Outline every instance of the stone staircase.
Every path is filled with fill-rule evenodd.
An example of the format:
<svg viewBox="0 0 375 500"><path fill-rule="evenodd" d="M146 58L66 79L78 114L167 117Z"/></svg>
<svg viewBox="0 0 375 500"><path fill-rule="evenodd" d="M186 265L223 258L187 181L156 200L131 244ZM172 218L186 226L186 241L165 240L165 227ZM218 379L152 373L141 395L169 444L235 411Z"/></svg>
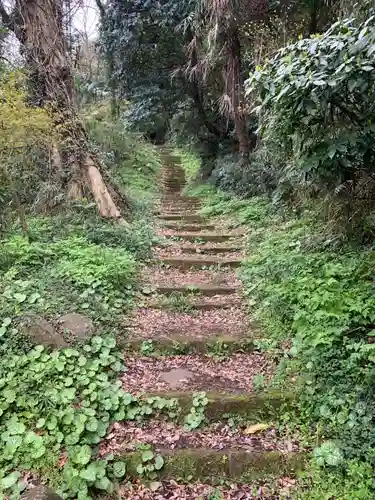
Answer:
<svg viewBox="0 0 375 500"><path fill-rule="evenodd" d="M267 390L267 381L272 377L275 367L272 361L256 350L255 342L257 330L248 317L242 293L242 287L233 270L240 265L242 258L243 234L206 221L199 213L201 199L184 195L185 176L178 157L165 149L162 154L161 195L156 228L166 243L155 248L155 259L144 273L145 299L127 327L129 344L126 359L127 370L122 378L124 389L132 393L177 399L181 412L176 423L155 419L145 423L141 428L128 422L112 433L110 448L131 458L129 473L137 477L136 466L139 461L139 453L134 446L134 442L151 445L153 449L164 457L165 463L159 474L163 479L214 484L224 480L246 483L268 479L270 475L281 478L292 475L303 466L304 457L295 441L279 435L272 424L281 405L287 404L289 395ZM184 419L191 411L194 394L205 392L204 421L198 429L187 431L183 425ZM264 380L265 389L256 391L253 377ZM252 424L265 423L270 425L261 432L254 432Z"/></svg>

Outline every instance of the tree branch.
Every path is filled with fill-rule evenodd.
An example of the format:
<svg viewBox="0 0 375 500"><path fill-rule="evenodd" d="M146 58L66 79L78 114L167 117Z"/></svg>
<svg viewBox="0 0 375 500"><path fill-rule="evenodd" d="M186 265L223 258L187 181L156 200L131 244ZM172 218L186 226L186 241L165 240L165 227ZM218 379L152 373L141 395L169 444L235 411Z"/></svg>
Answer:
<svg viewBox="0 0 375 500"><path fill-rule="evenodd" d="M13 22L12 17L6 10L2 0L0 0L0 16L5 26L9 29L13 30Z"/></svg>
<svg viewBox="0 0 375 500"><path fill-rule="evenodd" d="M101 19L103 20L106 14L105 6L101 0L95 0L96 2L97 7L98 7Z"/></svg>

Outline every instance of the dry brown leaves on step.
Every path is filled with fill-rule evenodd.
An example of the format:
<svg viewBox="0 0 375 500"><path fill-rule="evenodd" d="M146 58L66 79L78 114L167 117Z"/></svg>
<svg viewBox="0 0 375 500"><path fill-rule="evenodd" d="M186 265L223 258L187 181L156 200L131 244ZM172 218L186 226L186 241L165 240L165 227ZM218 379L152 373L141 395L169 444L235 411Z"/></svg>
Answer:
<svg viewBox="0 0 375 500"><path fill-rule="evenodd" d="M189 448L190 449L201 449L243 451L248 453L277 452L285 454L299 451L298 441L280 437L275 428L270 428L256 435L248 435L241 429L234 429L223 423L215 423L202 429L190 431L181 426L171 422L158 421L147 422L142 425L128 421L114 424L105 440L101 445L100 450L101 456L110 453L120 454L126 452L135 451L140 444L151 444L153 449L160 451Z"/></svg>
<svg viewBox="0 0 375 500"><path fill-rule="evenodd" d="M294 480L290 478L281 478L284 484L288 484L288 487L279 485L278 482L274 485L260 484L255 484L222 486L216 488L212 486L198 483L186 485L171 481L155 484L156 491L152 491L149 487L143 484L138 484L134 485L128 484L121 487L120 494L123 499L140 500L208 500L216 493L221 495L220 500L278 500L282 498L285 500L292 497L288 496L295 484Z"/></svg>
<svg viewBox="0 0 375 500"><path fill-rule="evenodd" d="M274 369L273 364L263 355L259 353L248 353L246 354L233 354L225 360L221 360L205 355L187 355L155 358L145 357L126 357L125 362L127 370L122 376L124 390L131 393L167 391L172 389L165 376L172 370L182 369L193 375L181 380L178 386L178 390L207 391L218 391L229 393L247 393L253 391L253 376L262 374L266 380L271 378Z"/></svg>
<svg viewBox="0 0 375 500"><path fill-rule="evenodd" d="M225 253L214 254L209 255L204 253L199 253L192 251L191 254L182 252L180 247L175 246L167 247L158 247L154 248L153 253L154 258L161 259L171 257L181 256L182 259L186 258L203 259L201 260L210 259L215 259L215 261L240 260L244 260L244 253L240 251L233 251Z"/></svg>
<svg viewBox="0 0 375 500"><path fill-rule="evenodd" d="M207 270L181 271L177 269L167 269L162 267L152 266L143 272L142 279L145 283L153 285L160 284L165 284L169 286L177 285L178 286L184 286L204 284L236 286L240 287L242 282L238 279L233 271L213 270Z"/></svg>
<svg viewBox="0 0 375 500"><path fill-rule="evenodd" d="M161 339L169 338L174 334L183 334L187 341L194 338L197 339L207 338L215 334L234 336L244 335L249 332L250 328L249 321L245 311L241 308L236 307L224 310L218 309L208 311L197 311L191 314L179 312L172 312L164 310L141 308L135 311L135 313L130 319L130 323L125 325L133 337L147 339Z"/></svg>

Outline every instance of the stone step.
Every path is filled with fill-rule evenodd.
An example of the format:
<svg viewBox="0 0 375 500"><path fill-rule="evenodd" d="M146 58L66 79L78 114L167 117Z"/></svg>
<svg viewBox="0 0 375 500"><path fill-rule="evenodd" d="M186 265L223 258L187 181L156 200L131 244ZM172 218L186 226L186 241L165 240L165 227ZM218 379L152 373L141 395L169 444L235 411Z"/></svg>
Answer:
<svg viewBox="0 0 375 500"><path fill-rule="evenodd" d="M196 223L203 222L204 220L202 216L198 215L182 215L178 214L178 215L174 214L162 213L159 215L159 219L170 221L179 221L191 223Z"/></svg>
<svg viewBox="0 0 375 500"><path fill-rule="evenodd" d="M181 352L205 352L214 346L222 348L226 345L235 348L240 345L247 346L252 345L252 340L259 335L257 326L250 321L245 309L236 307L230 310L218 309L214 311L204 311L200 310L185 312L162 309L153 309L145 307L140 307L134 311L133 315L127 319L124 325L124 334L116 336L120 345L132 344L136 346L147 340L166 346L181 346Z"/></svg>
<svg viewBox="0 0 375 500"><path fill-rule="evenodd" d="M238 244L226 245L222 245L218 246L205 244L193 247L189 245L184 245L180 246L180 250L182 253L186 253L190 254L194 252L201 254L217 254L235 252L241 250L242 246L239 242Z"/></svg>
<svg viewBox="0 0 375 500"><path fill-rule="evenodd" d="M161 179L163 185L167 186L171 186L176 185L185 184L185 180L183 176L178 177L180 178L176 178L172 180L164 178Z"/></svg>
<svg viewBox="0 0 375 500"><path fill-rule="evenodd" d="M180 222L174 222L176 223L170 222L172 223L165 223L163 226L166 228L179 230L185 232L197 232L206 230L210 231L211 230L215 230L215 225L207 224L183 224Z"/></svg>
<svg viewBox="0 0 375 500"><path fill-rule="evenodd" d="M195 211L193 210L198 210L202 207L201 206L200 204L191 204L190 202L186 202L179 205L161 204L159 204L159 207L169 213L176 213L178 214L182 212L187 212L190 210Z"/></svg>
<svg viewBox="0 0 375 500"><path fill-rule="evenodd" d="M181 157L171 154L168 152L163 153L161 155L163 159L168 160L168 163L181 163ZM162 166L163 170L167 168L170 165Z"/></svg>
<svg viewBox="0 0 375 500"><path fill-rule="evenodd" d="M220 296L215 298L215 300L191 299L185 304L184 302L183 306L187 309L194 311L200 310L207 311L211 311L219 309L231 309L237 307L241 305L241 299L235 295L235 297L229 296ZM157 301L149 301L148 307L156 309L167 309L174 305L165 300Z"/></svg>
<svg viewBox="0 0 375 500"><path fill-rule="evenodd" d="M156 284L155 289L156 293L162 295L169 295L175 293L196 293L200 295L206 296L229 295L237 292L240 287L233 286L219 285L202 283L196 284L193 283L188 285L178 285Z"/></svg>
<svg viewBox="0 0 375 500"><path fill-rule="evenodd" d="M182 195L177 197L175 196L162 196L159 200L180 202L183 201L200 201L201 203L202 199L201 198L193 196Z"/></svg>
<svg viewBox="0 0 375 500"><path fill-rule="evenodd" d="M205 233L197 235L196 233L189 233L177 232L169 236L173 237L178 238L189 241L195 241L198 237L200 241L212 242L223 242L231 239L237 236L239 236L232 233Z"/></svg>
<svg viewBox="0 0 375 500"><path fill-rule="evenodd" d="M305 468L307 457L302 453L295 453L285 454L277 452L256 452L252 453L235 449L220 450L220 451L205 449L187 449L163 450L159 450L164 459L164 466L158 474L158 478L171 479L179 479L187 482L198 481L216 485L218 480L235 480L245 476L247 481L263 479L268 479L269 475L290 476ZM139 481L139 474L136 467L142 462L142 452L135 452L122 455L128 464L127 473Z"/></svg>
<svg viewBox="0 0 375 500"><path fill-rule="evenodd" d="M192 405L193 394L199 392L206 392L208 400L205 411L207 421L219 421L224 414L234 413L244 416L255 416L260 413L270 415L285 401L291 398L289 392L271 391L254 392L254 376L263 375L266 384L273 374L275 369L273 362L260 352L249 352L247 353L235 353L225 358L216 358L212 356L199 354L162 356L154 356L130 355L126 357L126 371L121 374L121 380L125 390L132 394L145 394L152 397L171 398L177 399L179 404L181 417L187 414Z"/></svg>
<svg viewBox="0 0 375 500"><path fill-rule="evenodd" d="M271 500L286 498L286 492L292 494L296 484L295 479L279 477L271 477L269 481L263 481L260 487L258 481L242 484L234 484L230 482L231 484L203 484L200 482L190 482L184 483L175 479L172 481L165 481L154 483L158 487L156 491L145 490L145 485L139 481L131 483L121 484L121 492L122 498L130 499L157 500L175 499L186 500L246 500L260 498ZM254 492L262 492L262 497L254 496ZM34 500L34 498L27 498L24 500ZM57 500L48 498L44 500ZM279 491L281 496L278 495Z"/></svg>
<svg viewBox="0 0 375 500"><path fill-rule="evenodd" d="M185 214L192 215L196 215L200 216L199 212L201 207L199 206L194 206L190 205L177 207L172 207L160 205L159 208L160 212L164 214L171 215L184 216Z"/></svg>
<svg viewBox="0 0 375 500"><path fill-rule="evenodd" d="M223 353L223 355L228 355L234 353L252 352L256 349L253 340L236 334L225 334L218 332L211 332L201 337L192 336L190 332L184 333L170 333L166 336L162 338L158 337L151 337L146 340L152 342L152 351L167 354L178 352L185 355L194 354L198 354ZM118 344L125 348L127 351L140 352L145 341L144 337L143 338L119 339Z"/></svg>
<svg viewBox="0 0 375 500"><path fill-rule="evenodd" d="M234 257L200 256L202 257L188 256L179 256L175 257L164 257L156 261L166 266L177 267L183 269L189 269L193 267L212 266L232 267L233 268L238 267L242 264L242 260L238 258Z"/></svg>
<svg viewBox="0 0 375 500"><path fill-rule="evenodd" d="M201 205L202 201L203 200L193 200L183 199L179 200L173 199L160 199L160 203L170 206L175 206L177 207L183 205Z"/></svg>

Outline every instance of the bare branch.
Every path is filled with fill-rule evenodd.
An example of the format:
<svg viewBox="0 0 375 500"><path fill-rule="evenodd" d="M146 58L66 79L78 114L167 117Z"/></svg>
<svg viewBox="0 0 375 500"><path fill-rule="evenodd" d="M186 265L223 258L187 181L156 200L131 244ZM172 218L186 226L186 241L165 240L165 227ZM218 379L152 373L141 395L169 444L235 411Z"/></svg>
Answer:
<svg viewBox="0 0 375 500"><path fill-rule="evenodd" d="M6 9L2 0L0 0L0 16L5 26L10 29L13 30L13 22L12 15L8 13Z"/></svg>
<svg viewBox="0 0 375 500"><path fill-rule="evenodd" d="M106 12L105 7L102 1L100 0L95 0L96 2L96 4L99 10L101 19L104 19Z"/></svg>

